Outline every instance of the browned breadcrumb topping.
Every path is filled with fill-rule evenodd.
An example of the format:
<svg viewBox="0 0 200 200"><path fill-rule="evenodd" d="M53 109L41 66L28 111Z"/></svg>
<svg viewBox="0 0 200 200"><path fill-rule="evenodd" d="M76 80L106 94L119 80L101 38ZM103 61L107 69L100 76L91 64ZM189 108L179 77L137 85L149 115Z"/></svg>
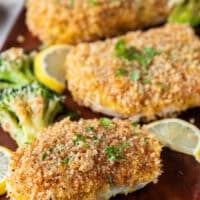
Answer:
<svg viewBox="0 0 200 200"><path fill-rule="evenodd" d="M72 1L68 0L46 0L44 1L28 0L27 5L27 23L30 30L42 40L45 44L66 43L74 44L83 41L93 41L102 38L112 36L129 31L159 23L166 19L171 9L170 0L144 0L146 1L138 0L95 0L96 4L93 0L76 0Z"/></svg>
<svg viewBox="0 0 200 200"><path fill-rule="evenodd" d="M98 119L90 120L81 120L77 122L72 122L67 118L44 131L39 139L32 144L24 148L20 149L13 155L10 166L10 170L8 178L8 194L11 199L17 199L44 200L56 200L60 199L67 200L96 200L99 195L109 190L113 186L128 186L133 188L139 183L155 181L160 173L160 156L161 146L155 137L147 132L143 127L131 125L131 121L127 120L114 119L108 123L102 122Z"/></svg>
<svg viewBox="0 0 200 200"><path fill-rule="evenodd" d="M111 115L123 117L133 117L137 120L141 117L145 117L152 120L156 115L164 116L175 111L181 111L194 106L200 105L200 41L193 31L188 25L168 24L163 27L149 30L144 32L139 31L129 33L118 38L108 39L104 42L100 41L91 44L85 43L81 44L76 47L68 54L66 64L68 87L76 101L81 105L87 106L96 111L102 112ZM146 73L144 73L142 65L135 61L130 61L122 57L115 56L116 45L119 40L123 40L127 46L127 48L134 47L143 52L146 47L151 48L158 53L153 57L151 63L146 68ZM140 78L134 81L125 75L117 76L116 71L123 67L129 73L137 69L140 73Z"/></svg>

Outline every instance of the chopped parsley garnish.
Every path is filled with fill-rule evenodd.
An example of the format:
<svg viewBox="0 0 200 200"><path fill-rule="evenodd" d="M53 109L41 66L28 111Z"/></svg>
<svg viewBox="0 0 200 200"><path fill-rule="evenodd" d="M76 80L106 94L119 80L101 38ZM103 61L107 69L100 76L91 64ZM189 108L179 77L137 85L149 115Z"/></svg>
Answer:
<svg viewBox="0 0 200 200"><path fill-rule="evenodd" d="M151 80L149 79L144 79L143 78L142 83L147 84L151 83Z"/></svg>
<svg viewBox="0 0 200 200"><path fill-rule="evenodd" d="M52 153L53 153L54 149L53 148L49 148L49 152Z"/></svg>
<svg viewBox="0 0 200 200"><path fill-rule="evenodd" d="M71 120L73 120L81 116L81 112L79 111L75 112L68 112L67 115Z"/></svg>
<svg viewBox="0 0 200 200"><path fill-rule="evenodd" d="M100 124L105 127L108 127L112 124L112 120L111 120L108 118L103 117L105 118L100 118L99 121Z"/></svg>
<svg viewBox="0 0 200 200"><path fill-rule="evenodd" d="M156 85L160 87L163 91L166 91L170 88L168 86L163 83L159 82L157 82Z"/></svg>
<svg viewBox="0 0 200 200"><path fill-rule="evenodd" d="M94 127L90 126L86 126L88 127L85 127L85 130L88 132L90 132L94 130Z"/></svg>
<svg viewBox="0 0 200 200"><path fill-rule="evenodd" d="M143 66L145 66L149 65L152 61L153 57L159 54L160 53L150 47L145 47L144 49L144 53L138 50L133 46L127 47L125 45L125 41L123 40L119 40L116 45L115 48L115 54L117 57L121 57L127 59L129 61L134 61L134 60L138 62Z"/></svg>
<svg viewBox="0 0 200 200"><path fill-rule="evenodd" d="M119 77L126 74L127 71L123 68L120 68L116 71L115 76Z"/></svg>
<svg viewBox="0 0 200 200"><path fill-rule="evenodd" d="M63 165L68 164L70 160L70 158L69 157L65 157L60 163Z"/></svg>
<svg viewBox="0 0 200 200"><path fill-rule="evenodd" d="M133 72L129 73L129 78L134 81L136 81L140 79L140 71L138 70L134 70L136 71L131 71Z"/></svg>
<svg viewBox="0 0 200 200"><path fill-rule="evenodd" d="M149 138L145 137L143 139L143 145L146 145L148 139Z"/></svg>
<svg viewBox="0 0 200 200"><path fill-rule="evenodd" d="M88 3L92 5L97 6L98 4L97 0L87 0Z"/></svg>
<svg viewBox="0 0 200 200"><path fill-rule="evenodd" d="M135 55L137 50L136 51L135 47L131 46L127 48L125 44L125 40L121 39L120 41L119 39L115 46L115 56L127 59L127 60L131 61L135 59Z"/></svg>
<svg viewBox="0 0 200 200"><path fill-rule="evenodd" d="M26 141L28 142L23 143L27 145L31 144L31 142Z"/></svg>
<svg viewBox="0 0 200 200"><path fill-rule="evenodd" d="M141 133L137 132L132 133L133 136L137 136Z"/></svg>
<svg viewBox="0 0 200 200"><path fill-rule="evenodd" d="M159 52L158 52L152 48L150 47L145 47L144 50L145 54L149 57L152 57L159 54Z"/></svg>
<svg viewBox="0 0 200 200"><path fill-rule="evenodd" d="M136 47L132 46L126 47L125 40L122 39L118 40L115 46L115 51L114 53L116 57L123 58L129 61L134 61L138 62L141 66L142 68L140 73L140 70L136 69L129 73L129 78L134 81L136 81L140 79L141 77L141 75L147 75L148 73L147 66L150 65L153 60L154 56L161 54L154 49L150 47L145 47L143 51L137 49ZM116 76L120 76L125 75L127 71L123 68L119 68L116 72ZM144 78L143 83L146 84L150 83L150 79L145 79Z"/></svg>
<svg viewBox="0 0 200 200"><path fill-rule="evenodd" d="M138 122L133 122L130 124L134 127L137 127L139 125Z"/></svg>
<svg viewBox="0 0 200 200"><path fill-rule="evenodd" d="M83 148L87 149L91 148L90 147L88 143L84 143L83 146Z"/></svg>
<svg viewBox="0 0 200 200"><path fill-rule="evenodd" d="M81 142L85 142L86 141L86 137L85 136L80 134L76 134L76 140L75 138L72 142L74 143L72 144L76 146L80 143L79 142L83 141Z"/></svg>
<svg viewBox="0 0 200 200"><path fill-rule="evenodd" d="M112 146L108 146L105 148L105 152L109 160L112 161L122 159L124 159L125 156L123 150L124 152L124 149L128 147L128 144L125 142L121 143L123 144Z"/></svg>
<svg viewBox="0 0 200 200"><path fill-rule="evenodd" d="M43 152L41 158L42 162L43 161L46 159L47 155L47 153L45 152Z"/></svg>
<svg viewBox="0 0 200 200"><path fill-rule="evenodd" d="M92 138L92 140L98 140L98 137L94 135Z"/></svg>
<svg viewBox="0 0 200 200"><path fill-rule="evenodd" d="M141 52L136 54L134 59L132 59L137 61L144 67L149 66L147 65L151 64L152 60L155 55L157 55L156 51L152 48L145 47L147 48L144 49L144 53Z"/></svg>

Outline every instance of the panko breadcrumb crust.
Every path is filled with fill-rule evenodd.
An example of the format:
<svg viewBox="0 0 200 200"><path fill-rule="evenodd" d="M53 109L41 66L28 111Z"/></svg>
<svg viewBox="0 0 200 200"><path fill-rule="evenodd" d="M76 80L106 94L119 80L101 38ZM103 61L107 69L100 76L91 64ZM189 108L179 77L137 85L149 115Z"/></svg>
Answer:
<svg viewBox="0 0 200 200"><path fill-rule="evenodd" d="M138 28L142 28L156 24L157 24L165 20L174 4L181 0L171 1L173 0L116 0L97 0L93 1L83 0L73 0L75 1L67 0L28 0L27 5L27 25L31 32L37 36L46 44L60 44L65 43L76 44L82 41L93 41L102 38L118 35L127 31L134 30Z"/></svg>
<svg viewBox="0 0 200 200"><path fill-rule="evenodd" d="M57 123L53 126L46 129L42 134L40 138L36 139L34 143L18 150L12 157L7 182L8 196L13 200L59 200L97 200L99 196L114 186L127 186L133 188L140 183L147 183L152 181L156 181L161 172L160 154L161 150L161 146L156 138L152 135L143 127L132 125L130 120L113 119L110 124L104 125L98 119L90 120L81 120L77 122L73 122L67 119ZM105 148L113 146L119 147L124 145L116 159L111 159L106 152ZM77 141L77 134L81 135Z"/></svg>
<svg viewBox="0 0 200 200"><path fill-rule="evenodd" d="M121 37L93 43L84 43L77 46L70 51L67 57L66 64L66 79L70 90L75 101L84 106L89 107L95 111L104 113L108 115L120 117L131 117L135 120L139 120L144 117L147 120L151 120L157 117L163 117L172 113L182 111L188 108L200 105L200 40L195 34L193 30L189 25L172 24L168 24L163 27L157 28L142 32L142 31L131 32ZM153 57L152 61L147 67L145 74L143 72L143 67L134 61L128 61L124 58L120 58L115 55L115 51L116 45L120 40L124 41L127 47L135 47L143 52L146 47L154 49L158 53ZM140 78L132 81L128 75L123 75L117 76L116 71L123 67L129 73L137 69L140 73Z"/></svg>

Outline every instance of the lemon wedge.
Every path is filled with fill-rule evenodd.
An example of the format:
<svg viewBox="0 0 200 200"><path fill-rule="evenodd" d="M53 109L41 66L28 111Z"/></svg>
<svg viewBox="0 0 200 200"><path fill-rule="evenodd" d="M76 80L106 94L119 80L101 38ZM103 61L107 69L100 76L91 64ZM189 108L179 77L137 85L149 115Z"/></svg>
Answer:
<svg viewBox="0 0 200 200"><path fill-rule="evenodd" d="M172 119L166 119L153 122L147 125L147 128L151 133L155 134L158 139L164 146L168 147L173 150L194 156L199 163L200 161L200 130L195 126L183 120L179 119L175 119L171 118Z"/></svg>
<svg viewBox="0 0 200 200"><path fill-rule="evenodd" d="M35 74L38 80L45 85L51 89L59 93L62 93L65 88L65 75L64 64L66 56L69 51L71 47L72 46L66 45L56 45L49 47L40 52L35 56L34 63L34 68Z"/></svg>
<svg viewBox="0 0 200 200"><path fill-rule="evenodd" d="M0 146L0 195L2 195L6 193L6 175L8 170L8 166L10 161L10 159L12 152L8 149L4 147Z"/></svg>

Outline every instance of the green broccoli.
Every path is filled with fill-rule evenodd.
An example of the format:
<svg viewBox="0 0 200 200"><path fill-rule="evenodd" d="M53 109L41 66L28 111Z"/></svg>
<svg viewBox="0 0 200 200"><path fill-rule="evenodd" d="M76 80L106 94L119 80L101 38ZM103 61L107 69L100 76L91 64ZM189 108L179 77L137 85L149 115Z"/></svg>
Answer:
<svg viewBox="0 0 200 200"><path fill-rule="evenodd" d="M63 98L55 93L44 86L36 82L31 84L21 87L17 89L5 89L0 95L0 124L4 131L8 132L11 136L17 143L20 147L27 143L30 143L38 136L42 129L46 127L53 122L54 122L57 115L62 113L65 108Z"/></svg>
<svg viewBox="0 0 200 200"><path fill-rule="evenodd" d="M200 0L186 0L176 6L172 12L168 19L169 22L188 23L189 23L193 26L196 26L200 24Z"/></svg>
<svg viewBox="0 0 200 200"><path fill-rule="evenodd" d="M24 54L23 50L19 48L12 48L0 54L0 90L2 90L6 88L17 88L21 86L29 84L34 81L36 80L36 79L33 73L33 66L32 57L29 55Z"/></svg>

